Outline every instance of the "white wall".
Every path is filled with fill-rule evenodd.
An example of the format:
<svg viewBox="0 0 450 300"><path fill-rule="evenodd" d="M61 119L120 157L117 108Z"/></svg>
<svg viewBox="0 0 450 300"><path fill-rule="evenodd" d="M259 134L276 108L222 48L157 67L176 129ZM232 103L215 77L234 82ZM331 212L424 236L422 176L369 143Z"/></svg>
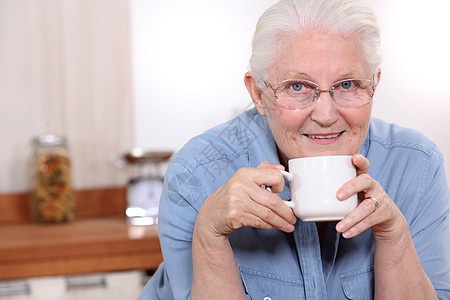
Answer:
<svg viewBox="0 0 450 300"><path fill-rule="evenodd" d="M164 149L177 150L191 137L202 132L206 129L226 120L245 109L251 102L243 82L244 73L246 72L251 49L251 41L255 25L260 15L275 0L230 0L226 1L196 0L155 1L132 0L132 20L134 72L134 92L136 103L136 124L138 145L150 149Z"/></svg>
<svg viewBox="0 0 450 300"><path fill-rule="evenodd" d="M122 185L126 182L123 170L118 170L108 159L109 154L127 152L134 144L134 111L131 93L129 11L129 0L91 0L87 1L71 0L52 1L0 0L0 194L22 192L29 188L27 162L31 154L31 141L35 136L48 133L61 134L67 137L71 152L74 187L81 188Z"/></svg>
<svg viewBox="0 0 450 300"><path fill-rule="evenodd" d="M382 66L382 79L378 88L373 109L373 116L379 117L389 122L416 129L425 134L435 142L443 153L446 161L447 182L450 182L450 122L450 38L448 32L450 28L450 19L447 12L450 8L450 2L445 0L429 0L425 2L417 0L385 0L371 1L367 0L372 6L380 24L384 59Z"/></svg>
<svg viewBox="0 0 450 300"><path fill-rule="evenodd" d="M137 138L138 145L150 149L166 149L177 150L191 137L214 125L224 121L241 111L251 102L243 83L243 77L249 63L251 39L257 19L266 8L277 1L273 0L232 0L228 1L176 0L166 2L160 1L132 0L133 59ZM447 136L450 126L450 43L447 31L450 27L450 19L447 15L450 5L446 0L430 0L426 2L415 0L385 0L367 1L375 11L382 31L382 44L385 54L382 66L382 79L375 97L373 115L406 127L418 129L435 141L443 152L446 159L447 175L450 170L450 140Z"/></svg>

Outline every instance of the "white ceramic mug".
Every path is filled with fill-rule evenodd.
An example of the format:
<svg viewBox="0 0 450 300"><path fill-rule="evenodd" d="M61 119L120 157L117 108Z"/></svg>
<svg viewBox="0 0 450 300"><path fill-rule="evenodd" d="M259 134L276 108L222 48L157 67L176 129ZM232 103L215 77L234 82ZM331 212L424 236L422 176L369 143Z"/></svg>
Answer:
<svg viewBox="0 0 450 300"><path fill-rule="evenodd" d="M313 221L327 221L340 220L357 207L358 202L356 193L347 199L342 201L337 199L336 194L338 190L343 184L356 177L356 170L352 163L352 156L322 156L320 157L310 157L293 159L288 162L289 168L289 172L281 171L284 177L290 182L291 196L291 201L284 202L293 209L296 216L306 222Z"/></svg>

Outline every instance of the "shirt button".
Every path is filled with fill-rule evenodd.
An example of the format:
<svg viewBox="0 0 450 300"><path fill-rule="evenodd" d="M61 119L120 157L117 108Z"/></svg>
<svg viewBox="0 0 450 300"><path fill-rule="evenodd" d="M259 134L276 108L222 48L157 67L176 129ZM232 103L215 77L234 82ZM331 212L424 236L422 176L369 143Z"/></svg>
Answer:
<svg viewBox="0 0 450 300"><path fill-rule="evenodd" d="M267 296L262 299L264 300L272 300L272 298Z"/></svg>

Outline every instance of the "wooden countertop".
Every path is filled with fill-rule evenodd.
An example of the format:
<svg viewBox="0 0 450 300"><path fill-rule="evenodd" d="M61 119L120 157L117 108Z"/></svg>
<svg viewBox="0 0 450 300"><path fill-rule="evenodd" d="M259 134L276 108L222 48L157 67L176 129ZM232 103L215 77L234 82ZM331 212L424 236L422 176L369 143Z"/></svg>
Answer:
<svg viewBox="0 0 450 300"><path fill-rule="evenodd" d="M0 280L55 275L79 274L86 273L129 270L136 269L156 269L162 259L156 225L146 226L133 226L128 224L124 218L105 218L101 219L85 219L66 224L54 224L50 225L28 224L0 225Z"/></svg>
<svg viewBox="0 0 450 300"><path fill-rule="evenodd" d="M141 226L135 226L128 224L122 213L113 212L99 217L92 217L87 213L73 222L58 224L40 224L29 222L12 223L8 222L0 223L0 280L15 279L42 276L64 275L142 269L156 269L162 261L162 256L157 231L157 225Z"/></svg>

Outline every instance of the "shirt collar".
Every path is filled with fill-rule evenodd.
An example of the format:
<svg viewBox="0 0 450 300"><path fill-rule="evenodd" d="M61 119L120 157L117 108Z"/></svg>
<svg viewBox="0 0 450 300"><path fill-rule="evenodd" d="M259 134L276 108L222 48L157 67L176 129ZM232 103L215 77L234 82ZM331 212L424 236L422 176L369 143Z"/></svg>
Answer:
<svg viewBox="0 0 450 300"><path fill-rule="evenodd" d="M367 157L368 152L370 144L370 138L372 130L371 131L372 125L372 121L371 119L368 132L362 145L358 152L358 153L364 155L362 156Z"/></svg>
<svg viewBox="0 0 450 300"><path fill-rule="evenodd" d="M247 113L251 114L252 120L249 126L249 129L255 137L252 142L249 146L249 167L256 167L264 161L268 161L275 164L280 164L277 148L274 139L267 121L266 116L260 115L256 110L256 108L251 108ZM290 200L290 193L289 184L285 184L285 187L282 193L277 194L284 200Z"/></svg>

